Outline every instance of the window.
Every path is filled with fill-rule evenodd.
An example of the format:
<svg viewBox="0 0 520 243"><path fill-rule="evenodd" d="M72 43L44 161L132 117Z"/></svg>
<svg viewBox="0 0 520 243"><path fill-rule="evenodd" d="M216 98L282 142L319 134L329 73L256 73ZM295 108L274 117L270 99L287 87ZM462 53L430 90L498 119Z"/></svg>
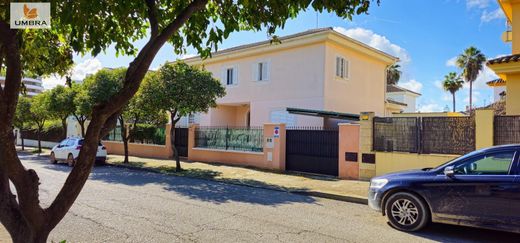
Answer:
<svg viewBox="0 0 520 243"><path fill-rule="evenodd" d="M465 161L460 164L455 166L454 170L455 174L466 175L508 175L515 153L516 152L510 151L505 152L501 152L483 155Z"/></svg>
<svg viewBox="0 0 520 243"><path fill-rule="evenodd" d="M234 72L233 73L233 68L230 68L226 69L226 84L228 85L230 85L234 84L233 74Z"/></svg>
<svg viewBox="0 0 520 243"><path fill-rule="evenodd" d="M255 75L254 80L259 81L265 81L269 80L269 63L264 61L265 62L259 62L256 64L255 71Z"/></svg>
<svg viewBox="0 0 520 243"><path fill-rule="evenodd" d="M342 78L343 79L347 79L349 76L349 63L345 58L338 56L336 58L336 77Z"/></svg>
<svg viewBox="0 0 520 243"><path fill-rule="evenodd" d="M229 66L231 67L226 67L222 69L222 76L221 78L222 82L229 86L233 85L237 85L238 83L237 67L235 66Z"/></svg>

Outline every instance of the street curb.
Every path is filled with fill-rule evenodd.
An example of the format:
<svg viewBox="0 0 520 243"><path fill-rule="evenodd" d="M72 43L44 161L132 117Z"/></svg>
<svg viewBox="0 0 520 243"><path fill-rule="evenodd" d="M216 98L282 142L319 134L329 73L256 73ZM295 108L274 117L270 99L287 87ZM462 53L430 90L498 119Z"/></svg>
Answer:
<svg viewBox="0 0 520 243"><path fill-rule="evenodd" d="M230 184L255 188L259 188L283 192L287 192L300 195L317 197L346 202L367 205L368 203L368 199L359 197L341 195L323 192L315 191L294 190L288 189L282 189L274 187L253 185L249 184L241 183L236 183L228 181L209 178L207 177L196 177L180 175L175 174L171 173L165 173L159 170L151 168L145 168L128 165L108 163L105 165L116 167L128 169L132 170L149 172L154 173L163 174L172 176L183 177L198 179L217 182L221 183Z"/></svg>

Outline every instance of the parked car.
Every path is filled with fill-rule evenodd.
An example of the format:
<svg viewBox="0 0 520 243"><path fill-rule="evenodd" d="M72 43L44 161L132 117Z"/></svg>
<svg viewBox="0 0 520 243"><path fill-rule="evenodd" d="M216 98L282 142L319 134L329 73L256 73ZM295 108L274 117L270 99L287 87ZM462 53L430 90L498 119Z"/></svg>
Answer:
<svg viewBox="0 0 520 243"><path fill-rule="evenodd" d="M83 144L84 140L83 138L67 138L59 143L59 144L53 147L50 155L50 159L51 163L56 163L59 161L64 161L70 166L74 166L75 163L79 155L80 150ZM96 164L104 164L107 156L107 152L105 146L99 141L96 157Z"/></svg>
<svg viewBox="0 0 520 243"><path fill-rule="evenodd" d="M520 145L503 145L475 151L455 159L435 168L427 168L420 170L400 172L376 177L371 180L368 199L370 207L386 215L391 226L401 231L418 231L424 227L430 222L436 222L506 231L520 233Z"/></svg>

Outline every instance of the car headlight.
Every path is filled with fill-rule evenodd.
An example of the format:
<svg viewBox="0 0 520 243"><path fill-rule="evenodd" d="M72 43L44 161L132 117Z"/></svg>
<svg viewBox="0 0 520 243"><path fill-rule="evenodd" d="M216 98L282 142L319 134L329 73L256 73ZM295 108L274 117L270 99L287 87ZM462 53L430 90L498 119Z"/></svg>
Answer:
<svg viewBox="0 0 520 243"><path fill-rule="evenodd" d="M370 183L370 188L373 189L379 189L386 185L388 182L388 180L386 179L372 179Z"/></svg>

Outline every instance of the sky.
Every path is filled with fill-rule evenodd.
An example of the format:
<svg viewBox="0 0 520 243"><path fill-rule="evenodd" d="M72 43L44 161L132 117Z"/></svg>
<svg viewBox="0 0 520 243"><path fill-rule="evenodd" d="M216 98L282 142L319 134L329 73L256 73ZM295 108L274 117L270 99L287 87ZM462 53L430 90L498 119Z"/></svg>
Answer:
<svg viewBox="0 0 520 243"><path fill-rule="evenodd" d="M454 65L454 58L470 46L475 46L483 52L488 59L511 53L511 44L503 42L500 37L506 29L506 19L495 0L381 0L381 5L372 4L368 15L353 16L352 21L340 18L330 13L317 13L311 10L300 13L297 18L289 20L284 29L277 30L276 35L282 36L300 32L317 27L333 27L337 31L400 58L403 72L398 85L423 94L417 101L417 109L422 112L441 111L452 107L451 94L443 90L441 84L445 75L450 72L461 72ZM134 56L122 56L116 57L114 48L112 47L97 56L74 56L75 65L72 78L76 81L104 67L126 67L133 60ZM473 100L474 105L481 106L491 103L493 99L493 90L484 83L498 77L486 66L474 83ZM266 32L238 32L233 34L219 46L219 50L253 42L267 40ZM170 45L166 45L160 50L150 68L155 70L163 63L196 54L195 50L188 48L188 54L181 56L175 55ZM456 94L457 110L464 110L469 101L469 88L467 84ZM44 88L51 88L64 82L63 78L52 76L44 79ZM135 42L136 47L143 47L145 40Z"/></svg>

